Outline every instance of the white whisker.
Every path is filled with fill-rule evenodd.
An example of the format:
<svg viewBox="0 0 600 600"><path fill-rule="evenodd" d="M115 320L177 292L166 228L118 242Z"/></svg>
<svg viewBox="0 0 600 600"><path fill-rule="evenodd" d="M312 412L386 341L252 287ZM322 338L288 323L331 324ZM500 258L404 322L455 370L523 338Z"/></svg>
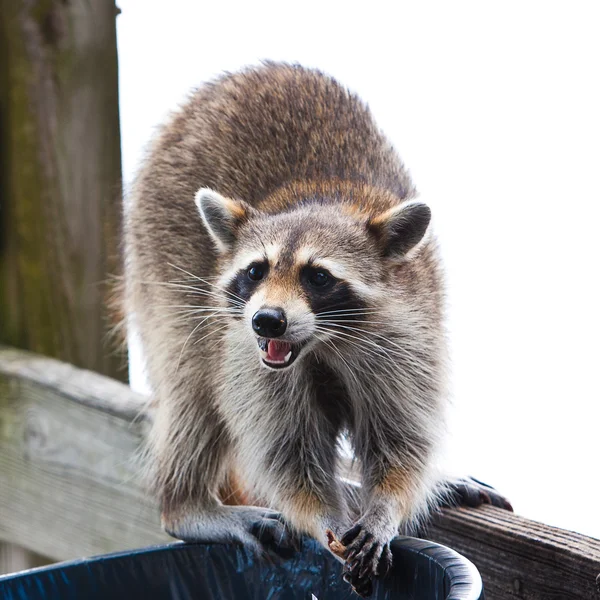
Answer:
<svg viewBox="0 0 600 600"><path fill-rule="evenodd" d="M191 304L192 305L154 305L155 307L166 308L173 308L190 309L196 312L201 311L213 311L230 312L243 313L240 309L228 307L211 307L195 305Z"/></svg>
<svg viewBox="0 0 600 600"><path fill-rule="evenodd" d="M361 353L378 358L384 358L386 357L381 355L382 349L378 347L376 348L380 352L376 352L370 348L358 343L352 339L350 339L342 334L345 332L337 332L326 328L322 328L317 326L316 329L320 332L325 333L332 337L341 341L342 342L358 349Z"/></svg>
<svg viewBox="0 0 600 600"><path fill-rule="evenodd" d="M397 363L389 353L388 350L380 345L370 342L370 340L361 338L342 331L333 331L330 329L317 327L318 330L326 332L339 340L359 349L362 354L375 357L379 360L386 359L393 365L397 365ZM359 345L356 340L361 342ZM368 344L366 348L364 344Z"/></svg>
<svg viewBox="0 0 600 600"><path fill-rule="evenodd" d="M220 286L218 286L204 279L170 263L166 263L170 266L183 272L199 281L212 286L221 291L225 293L229 296L245 304L245 300L239 296Z"/></svg>
<svg viewBox="0 0 600 600"><path fill-rule="evenodd" d="M339 327L370 336L374 336L383 340L388 343L393 345L397 349L386 347L373 341L366 337L350 334L344 331L335 331L344 337L348 337L359 341L370 346L379 351L385 353L392 362L398 362L391 359L390 354L394 356L400 357L403 362L410 365L419 370L420 378L431 380L433 376L429 373L430 367L421 361L405 348L386 337L380 334L374 333L351 327L340 325L333 325L331 326Z"/></svg>
<svg viewBox="0 0 600 600"><path fill-rule="evenodd" d="M192 330L185 340L178 358L177 365L175 371L177 373L179 368L182 357L186 346L189 340L196 331L201 327L202 323L198 323Z"/></svg>
<svg viewBox="0 0 600 600"><path fill-rule="evenodd" d="M324 315L337 314L343 313L344 314L375 314L382 311L362 308L358 308L354 309L342 309L315 313L315 316L319 317Z"/></svg>
<svg viewBox="0 0 600 600"><path fill-rule="evenodd" d="M369 324L388 325L388 322L373 321L367 320L345 319L317 319L317 321L324 324L331 323L341 323L343 324L348 323Z"/></svg>
<svg viewBox="0 0 600 600"><path fill-rule="evenodd" d="M221 327L214 330L213 330L199 339L194 342L193 345L195 345L202 341L212 334L223 330L227 328L229 326L226 324Z"/></svg>
<svg viewBox="0 0 600 600"><path fill-rule="evenodd" d="M328 340L317 335L317 339L318 339L324 343L334 351L338 356L342 362L347 366L348 372L354 380L358 387L359 383L351 367L348 363L343 356L335 346L335 345Z"/></svg>
<svg viewBox="0 0 600 600"><path fill-rule="evenodd" d="M189 296L207 296L218 300L221 302L225 299L220 295L215 292L194 286L170 282L162 282L144 281L140 283L148 285L153 285L169 287L177 289L187 290L190 292ZM240 308L246 305L244 302L240 302L232 298L228 298L227 300Z"/></svg>

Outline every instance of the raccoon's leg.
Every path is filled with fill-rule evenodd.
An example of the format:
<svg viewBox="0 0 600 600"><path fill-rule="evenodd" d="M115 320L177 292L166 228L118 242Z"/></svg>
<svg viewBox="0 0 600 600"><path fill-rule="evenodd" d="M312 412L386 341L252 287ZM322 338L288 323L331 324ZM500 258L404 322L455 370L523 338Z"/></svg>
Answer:
<svg viewBox="0 0 600 600"><path fill-rule="evenodd" d="M411 501L410 495L406 491L411 485L409 475L404 468L391 467L371 489L367 485L365 491L367 509L354 525L343 534L340 541L346 547L345 558L346 562L344 579L352 585L357 593L364 596L370 595L372 591L372 576L384 577L392 565L392 556L389 543L397 535L404 509ZM369 481L365 476L364 481Z"/></svg>
<svg viewBox="0 0 600 600"><path fill-rule="evenodd" d="M264 469L269 475L265 495L273 500L273 505L280 509L285 518L297 531L309 534L321 543L325 548L329 549L326 530L331 529L338 537L350 524L349 510L343 490L343 484L336 475L337 460L336 435L316 418L307 419L310 427L297 426L285 432L281 432L281 437L267 445L272 449L264 458Z"/></svg>
<svg viewBox="0 0 600 600"><path fill-rule="evenodd" d="M166 532L179 539L192 542L238 541L262 554L266 547L284 551L294 546L294 541L279 514L262 507L224 505L219 499L219 491L225 480L229 464L230 440L226 428L214 410L198 402L192 402L185 405L160 405L154 429L153 441L157 470L155 478L162 506L161 522Z"/></svg>
<svg viewBox="0 0 600 600"><path fill-rule="evenodd" d="M340 541L347 548L344 556L346 560L344 579L351 583L357 593L366 596L370 595L372 590L372 580L373 576L384 577L392 565L390 542L397 535L400 524L412 518L426 504L427 492L423 463L409 452L403 452L401 446L407 445L407 440L384 443L379 430L380 437L370 436L372 443L360 454L362 465L363 513L354 525L343 534ZM377 451L385 447L385 451Z"/></svg>

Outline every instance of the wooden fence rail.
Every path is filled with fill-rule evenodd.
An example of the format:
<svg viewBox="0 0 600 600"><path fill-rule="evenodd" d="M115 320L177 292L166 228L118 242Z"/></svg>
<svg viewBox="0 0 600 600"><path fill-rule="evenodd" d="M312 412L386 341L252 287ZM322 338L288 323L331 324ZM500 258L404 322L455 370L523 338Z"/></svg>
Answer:
<svg viewBox="0 0 600 600"><path fill-rule="evenodd" d="M121 213L121 158L119 120L115 0L0 0L0 343L34 351L118 378L124 378L127 373L122 354L108 351L105 341L108 274L119 275L117 243ZM37 566L42 558L14 545L0 543L0 573L18 566ZM5 483L7 472L1 473Z"/></svg>
<svg viewBox="0 0 600 600"><path fill-rule="evenodd" d="M144 410L144 398L134 393L126 386L109 378L31 353L0 347L0 538L59 560L132 548L167 541L168 537L160 531L158 508L143 490L136 458L150 421ZM536 600L600 599L596 579L600 571L600 541L545 525L490 507L447 510L430 528L430 538L454 548L471 559L481 571L489 600L521 599Z"/></svg>
<svg viewBox="0 0 600 600"><path fill-rule="evenodd" d="M157 507L150 501L141 484L135 457L149 423L142 413L143 398L115 380L50 359L11 349L2 349L0 353L0 537L57 560L108 552L163 542L169 538L161 532Z"/></svg>

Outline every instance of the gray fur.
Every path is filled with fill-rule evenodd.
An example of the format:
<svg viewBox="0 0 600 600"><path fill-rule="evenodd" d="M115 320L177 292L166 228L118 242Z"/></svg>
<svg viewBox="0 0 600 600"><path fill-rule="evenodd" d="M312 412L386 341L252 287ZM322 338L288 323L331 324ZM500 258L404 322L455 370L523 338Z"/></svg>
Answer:
<svg viewBox="0 0 600 600"><path fill-rule="evenodd" d="M358 520L376 545L363 569L369 577L399 526L413 523L426 513L438 486L435 461L444 416L446 393L442 279L435 240L428 227L428 208L410 202L416 193L398 156L376 126L364 104L336 82L318 72L295 66L271 64L224 77L200 88L166 124L154 142L137 179L126 219L126 310L135 315L147 359L147 369L158 407L151 447L154 486L162 502L164 527L175 536L191 540L218 535L248 542L252 523L262 509L224 506L218 492L233 479L250 501L279 511L293 528L313 535L326 544L326 527L341 535ZM290 341L306 344L293 365L277 372L262 365L249 321L256 310L265 305L281 306L288 315ZM301 285L302 267L312 261L342 274L331 298L357 308L316 310L327 302ZM338 439L342 432L350 436L364 479L356 508L338 478ZM269 276L249 292L243 274L253 256L269 261ZM238 276L247 298L233 291ZM355 544L366 545L364 532Z"/></svg>

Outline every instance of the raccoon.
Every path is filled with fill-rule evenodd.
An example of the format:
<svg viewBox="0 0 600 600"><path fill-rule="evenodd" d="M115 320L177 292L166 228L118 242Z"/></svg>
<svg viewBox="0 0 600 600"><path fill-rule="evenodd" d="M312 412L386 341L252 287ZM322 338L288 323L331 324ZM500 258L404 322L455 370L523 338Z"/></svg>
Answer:
<svg viewBox="0 0 600 600"><path fill-rule="evenodd" d="M384 574L391 564L390 541L400 530L426 516L441 484L435 467L447 400L443 276L429 208L420 199L395 149L379 130L365 104L336 81L318 71L287 64L267 63L219 78L199 88L162 128L151 146L134 185L125 219L126 304L143 344L148 375L157 405L150 447L154 486L161 503L163 528L182 540L237 540L259 550L266 539L287 540L291 531L306 533L328 546L327 529L345 545L346 577L359 592L367 592L372 576ZM340 476L340 438L350 440L362 485L354 497Z"/></svg>

